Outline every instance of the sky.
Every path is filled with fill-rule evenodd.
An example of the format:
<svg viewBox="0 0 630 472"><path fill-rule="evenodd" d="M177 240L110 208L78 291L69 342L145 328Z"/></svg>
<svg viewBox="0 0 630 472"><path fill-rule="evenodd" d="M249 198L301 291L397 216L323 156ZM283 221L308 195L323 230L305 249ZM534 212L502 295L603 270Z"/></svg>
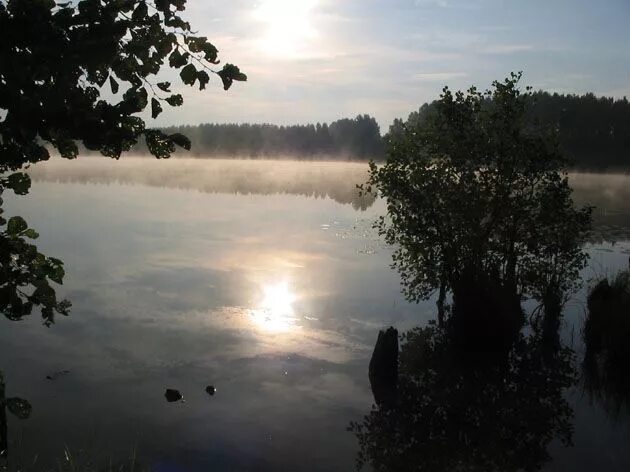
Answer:
<svg viewBox="0 0 630 472"><path fill-rule="evenodd" d="M189 0L185 16L198 33L206 36L219 49L221 61L237 64L248 76L248 82L235 84L228 92L223 91L218 78L203 92L183 87L184 107L170 109L156 120L157 125L195 124L209 122L258 122L285 124L327 122L366 113L375 117L384 133L395 118L405 118L423 103L438 98L443 85L462 90L473 84L485 90L495 79L505 78L512 71L524 71L523 85L558 93L587 93L617 97L630 96L630 0Z"/></svg>

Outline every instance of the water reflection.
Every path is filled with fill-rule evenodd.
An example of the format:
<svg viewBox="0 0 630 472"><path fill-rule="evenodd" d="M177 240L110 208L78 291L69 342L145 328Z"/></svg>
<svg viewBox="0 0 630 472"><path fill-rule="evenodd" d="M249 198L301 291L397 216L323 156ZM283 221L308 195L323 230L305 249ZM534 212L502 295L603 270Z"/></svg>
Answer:
<svg viewBox="0 0 630 472"><path fill-rule="evenodd" d="M293 305L296 298L290 289L287 280L270 284L264 286L262 300L259 308L251 311L251 316L254 324L265 331L276 332L283 332L288 331L296 327L297 320L295 316Z"/></svg>
<svg viewBox="0 0 630 472"><path fill-rule="evenodd" d="M567 446L572 445L573 411L564 394L576 381L574 353L570 347L548 342L549 337L533 326L530 333L502 331L502 338L476 336L484 331L493 330L493 326L478 326L477 332L470 332L454 310L444 325L431 324L402 333L400 353L396 342L392 342L392 329L379 335L370 366L370 379L376 404L364 419L350 427L359 441L358 468L368 465L377 471L505 471L538 470L551 459L548 449L552 441L558 441ZM387 373L397 372L395 378L388 378Z"/></svg>
<svg viewBox="0 0 630 472"><path fill-rule="evenodd" d="M289 194L320 198L329 198L339 203L351 204L354 209L364 211L374 203L375 195L357 190L356 185L367 181L367 163L348 163L317 161L312 162L281 160L254 160L246 161L214 159L175 159L156 162L152 159L127 157L117 162L96 157L87 157L75 162L64 160L52 160L32 167L28 172L35 181L104 184L129 184L194 190L206 193L232 193L242 195L258 195Z"/></svg>
<svg viewBox="0 0 630 472"><path fill-rule="evenodd" d="M582 365L583 385L590 398L597 401L611 416L617 419L630 411L630 318L630 271L625 270L620 272L611 280L604 278L592 287L587 300L588 311L582 332L586 350Z"/></svg>
<svg viewBox="0 0 630 472"><path fill-rule="evenodd" d="M356 437L343 431L348 422L368 412L372 401L366 370L378 328L394 324L407 334L401 343L397 415L375 406L373 433L365 436L368 445L392 447L382 450L382 470L388 466L412 469L403 459L430 467L419 451L438 454L442 465L461 470L465 461L511 470L519 463L535 468L546 461L550 442L568 440L567 428L574 420L565 402L556 400L576 371L567 367L571 353L557 334L571 324L540 316L528 328L510 336L508 346L484 355L477 346L456 343L455 328L431 326L408 331L432 314L434 303L407 306L399 295L399 279L388 267L390 253L384 248L368 256L361 250L365 244L363 229L354 230L357 215L349 205L279 195L256 199L237 195L212 195L124 185L72 185L38 184L33 197L12 203L11 214L23 214L42 234L40 250L67 261L68 279L58 294L75 302L74 314L50 330L40 328L37 318L17 324L4 319L0 331L0 353L10 395L19 395L33 403L33 416L22 422L8 414L13 459L25 447L27 457L56 458L66 444L78 447L96 424L104 453L124 457L135 444L146 461L185 470L351 470L356 451ZM575 448L563 456L603 463L606 453L592 445L626 438L602 426L607 417L588 406L570 404L577 410ZM164 388L177 387L187 396L185 408L165 408ZM622 445L610 470L624 470L628 459ZM221 395L211 400L202 389L210 383L219 387ZM71 368L72 374L52 382L45 375ZM600 254L605 262L628 257L615 252ZM319 229L322 222L351 237ZM483 332L471 331L471 339L482 339ZM396 462L394 452L400 444L402 459ZM421 449L413 449L419 439L426 440ZM426 352L425 364L413 361ZM541 383L544 375L552 376L552 383ZM462 417L461 438L455 421ZM572 306L571 319L582 315ZM282 225L291 214L291 228ZM605 362L599 372L607 375Z"/></svg>

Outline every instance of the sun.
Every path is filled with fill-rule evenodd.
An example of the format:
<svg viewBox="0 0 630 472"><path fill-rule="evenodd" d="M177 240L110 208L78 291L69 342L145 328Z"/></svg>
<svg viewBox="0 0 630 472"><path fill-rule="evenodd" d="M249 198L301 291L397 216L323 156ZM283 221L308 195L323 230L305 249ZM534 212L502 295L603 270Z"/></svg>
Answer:
<svg viewBox="0 0 630 472"><path fill-rule="evenodd" d="M263 288L264 296L262 306L263 309L280 316L293 316L293 309L292 304L296 297L290 292L287 281L267 286Z"/></svg>
<svg viewBox="0 0 630 472"><path fill-rule="evenodd" d="M291 291L287 282L283 281L281 282L267 285L263 287L263 297L258 309L252 310L251 315L255 324L268 331L276 332L289 330L295 326L295 321L293 305L296 297Z"/></svg>
<svg viewBox="0 0 630 472"><path fill-rule="evenodd" d="M264 52L271 55L288 58L297 56L302 52L310 40L316 36L312 23L312 12L318 0L263 0L260 5L255 11L255 18L265 25L264 32L258 44Z"/></svg>

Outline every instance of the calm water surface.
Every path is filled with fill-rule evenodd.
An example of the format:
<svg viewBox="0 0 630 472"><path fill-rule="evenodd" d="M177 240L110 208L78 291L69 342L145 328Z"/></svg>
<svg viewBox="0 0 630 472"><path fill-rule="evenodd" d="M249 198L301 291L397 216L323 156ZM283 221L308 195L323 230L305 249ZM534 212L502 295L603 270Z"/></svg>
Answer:
<svg viewBox="0 0 630 472"><path fill-rule="evenodd" d="M73 301L72 314L46 329L35 315L19 323L0 318L0 368L5 373L8 394L27 398L34 407L30 420L10 419L11 455L25 463L37 456L42 464L60 457L65 446L111 458L125 458L136 448L140 461L158 471L257 470L353 470L358 445L347 425L369 412L373 399L366 371L379 329L392 325L402 331L427 322L435 316L435 303L407 304L400 294L398 274L389 268L391 253L370 227L374 218L385 211L382 203L360 197L354 185L365 179L365 164L123 159L119 162L85 158L75 162L49 163L31 170L35 181L30 196L7 198L6 214L21 214L40 234L39 251L64 260L67 274L59 295ZM574 408L574 447L568 448L551 441L549 470L630 470L630 425L624 412L611 416L578 387L567 393ZM630 251L630 177L582 175L573 176L578 202L597 204L590 265L584 272L585 281L626 268ZM567 305L562 336L574 346L578 361L583 354L579 335L585 311L583 290ZM186 402L167 403L163 395L166 388L180 389ZM218 390L212 398L203 390L209 384Z"/></svg>

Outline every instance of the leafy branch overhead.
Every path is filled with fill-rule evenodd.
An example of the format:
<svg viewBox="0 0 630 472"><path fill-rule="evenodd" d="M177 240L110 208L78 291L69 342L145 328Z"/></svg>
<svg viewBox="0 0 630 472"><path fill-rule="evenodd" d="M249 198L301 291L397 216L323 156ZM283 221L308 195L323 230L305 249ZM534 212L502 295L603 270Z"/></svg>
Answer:
<svg viewBox="0 0 630 472"><path fill-rule="evenodd" d="M0 232L0 313L10 320L19 320L26 316L30 315L35 307L39 307L45 325L49 326L54 322L55 314L67 315L71 304L66 300L58 300L54 289L50 283L62 284L65 273L62 261L39 253L36 246L29 241L36 239L40 236L34 229L30 228L24 219L19 216L13 216L6 221L0 216L0 223L6 226L6 231ZM0 215L2 210L0 206Z"/></svg>
<svg viewBox="0 0 630 472"><path fill-rule="evenodd" d="M148 109L154 119L168 107L180 107L184 101L182 95L172 91L170 82L160 81L156 77L164 67L177 69L182 83L204 89L214 74L218 77L226 90L236 81L243 81L247 78L235 65L227 64L218 70L218 49L204 37L195 35L190 24L180 17L187 0L84 0L61 2L50 0L0 0L0 9L0 196L6 188L21 196L29 192L30 180L27 174L17 171L29 165L49 158L49 148L53 147L65 158L77 158L79 141L89 150L116 158L144 139L151 154L159 158L168 158L177 146L190 150L191 142L183 135L149 128L138 114ZM0 198L0 312L10 319L19 320L39 307L46 325L53 323L55 314L67 315L70 305L66 300L58 301L52 283L61 284L64 276L63 261L42 255L31 241L39 236L20 216L4 218Z"/></svg>
<svg viewBox="0 0 630 472"><path fill-rule="evenodd" d="M0 198L0 226L6 226L0 233L0 313L10 320L19 320L31 314L34 308L39 307L45 326L53 324L56 314L67 315L71 304L66 300L58 300L55 291L51 283L62 284L65 273L62 261L39 253L35 245L30 242L40 236L34 229L28 227L27 223L21 216L14 216L7 219L3 218L2 198ZM6 177L0 177L0 196L4 189L11 189L14 193L22 195L28 193L31 182L30 177L24 173L15 173Z"/></svg>
<svg viewBox="0 0 630 472"><path fill-rule="evenodd" d="M75 158L78 153L77 142L83 142L86 148L116 158L129 149L142 137L146 139L150 152L157 157L168 157L176 145L186 147L190 143L180 136L172 136L147 128L143 119L135 115L150 107L151 115L155 119L167 106L176 107L183 105L183 96L171 91L171 83L156 80L157 74L166 66L179 70L179 76L183 84L205 89L213 75L219 77L226 91L236 81L244 81L248 78L235 65L226 64L219 70L214 69L219 63L218 50L207 38L195 35L190 24L180 16L186 5L186 0L85 0L57 3L52 0L11 0L0 4L0 30L2 34L0 45L0 109L7 111L0 123L0 173L18 169L27 164L49 159L46 142L53 146L64 158Z"/></svg>

